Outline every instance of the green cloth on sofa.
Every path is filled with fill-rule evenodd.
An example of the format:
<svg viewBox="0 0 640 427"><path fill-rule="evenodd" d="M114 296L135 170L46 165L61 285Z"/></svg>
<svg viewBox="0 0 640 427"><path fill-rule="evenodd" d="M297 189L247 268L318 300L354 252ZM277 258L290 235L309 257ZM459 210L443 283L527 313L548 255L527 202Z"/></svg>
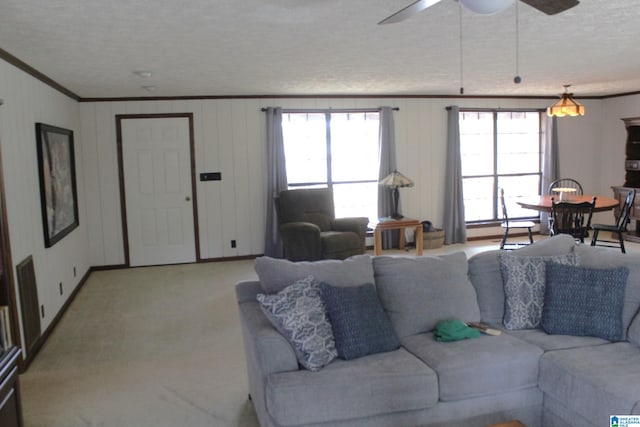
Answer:
<svg viewBox="0 0 640 427"><path fill-rule="evenodd" d="M434 336L437 341L445 342L460 341L458 340L478 338L482 335L478 330L470 327L460 320L456 319L449 319L438 322L434 331Z"/></svg>

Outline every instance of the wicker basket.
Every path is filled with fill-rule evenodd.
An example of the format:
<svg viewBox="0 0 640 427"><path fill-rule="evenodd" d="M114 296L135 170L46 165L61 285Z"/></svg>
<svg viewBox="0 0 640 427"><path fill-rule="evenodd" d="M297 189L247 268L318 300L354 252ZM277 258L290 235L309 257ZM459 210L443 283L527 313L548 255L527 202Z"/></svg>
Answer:
<svg viewBox="0 0 640 427"><path fill-rule="evenodd" d="M435 229L435 231L427 232L423 232L423 249L434 249L442 247L444 242L444 230L440 229Z"/></svg>

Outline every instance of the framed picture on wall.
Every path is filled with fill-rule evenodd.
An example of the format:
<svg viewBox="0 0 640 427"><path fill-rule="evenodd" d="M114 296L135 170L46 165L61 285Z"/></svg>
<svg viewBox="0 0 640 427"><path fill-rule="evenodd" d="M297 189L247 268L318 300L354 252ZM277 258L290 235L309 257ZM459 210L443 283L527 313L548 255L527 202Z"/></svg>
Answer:
<svg viewBox="0 0 640 427"><path fill-rule="evenodd" d="M76 182L73 131L41 123L36 123L36 133L38 164L45 247L51 247L79 225L78 214Z"/></svg>

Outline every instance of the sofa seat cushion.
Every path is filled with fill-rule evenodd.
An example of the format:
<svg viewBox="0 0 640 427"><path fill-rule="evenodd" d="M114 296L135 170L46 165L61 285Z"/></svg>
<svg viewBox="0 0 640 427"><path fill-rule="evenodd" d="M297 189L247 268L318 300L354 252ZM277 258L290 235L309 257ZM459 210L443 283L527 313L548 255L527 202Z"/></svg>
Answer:
<svg viewBox="0 0 640 427"><path fill-rule="evenodd" d="M403 338L401 342L403 347L422 360L438 374L439 395L440 401L450 401L482 396L523 389L536 386L538 379L538 364L542 349L507 334L496 336L483 336L478 339L466 340L445 343L436 341L432 332Z"/></svg>
<svg viewBox="0 0 640 427"><path fill-rule="evenodd" d="M620 342L583 348L552 351L546 353L541 357L539 387L544 393L574 411L593 421L597 425L609 425L609 415L637 414L640 397L640 349L627 342Z"/></svg>
<svg viewBox="0 0 640 427"><path fill-rule="evenodd" d="M437 376L434 371L401 347L395 351L375 354L348 361L338 359L317 372L304 370L276 373L268 375L266 389L266 402L267 410L274 421L280 426L303 425L309 423L334 422L395 412L425 409L435 406L438 400Z"/></svg>
<svg viewBox="0 0 640 427"><path fill-rule="evenodd" d="M560 335L551 335L540 329L527 329L529 330L508 331L508 334L527 342L535 345L545 351L576 348L610 343L609 341L601 338L580 336Z"/></svg>

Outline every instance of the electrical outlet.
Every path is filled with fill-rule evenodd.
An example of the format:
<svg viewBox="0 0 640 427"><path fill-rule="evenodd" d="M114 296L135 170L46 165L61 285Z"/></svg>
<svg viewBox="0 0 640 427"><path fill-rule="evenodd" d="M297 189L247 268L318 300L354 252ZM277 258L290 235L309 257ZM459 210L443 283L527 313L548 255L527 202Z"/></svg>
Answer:
<svg viewBox="0 0 640 427"><path fill-rule="evenodd" d="M230 241L231 248L236 248L236 240L231 240L231 243Z"/></svg>
<svg viewBox="0 0 640 427"><path fill-rule="evenodd" d="M59 289L60 295L63 295L63 285L61 281L59 284Z"/></svg>

